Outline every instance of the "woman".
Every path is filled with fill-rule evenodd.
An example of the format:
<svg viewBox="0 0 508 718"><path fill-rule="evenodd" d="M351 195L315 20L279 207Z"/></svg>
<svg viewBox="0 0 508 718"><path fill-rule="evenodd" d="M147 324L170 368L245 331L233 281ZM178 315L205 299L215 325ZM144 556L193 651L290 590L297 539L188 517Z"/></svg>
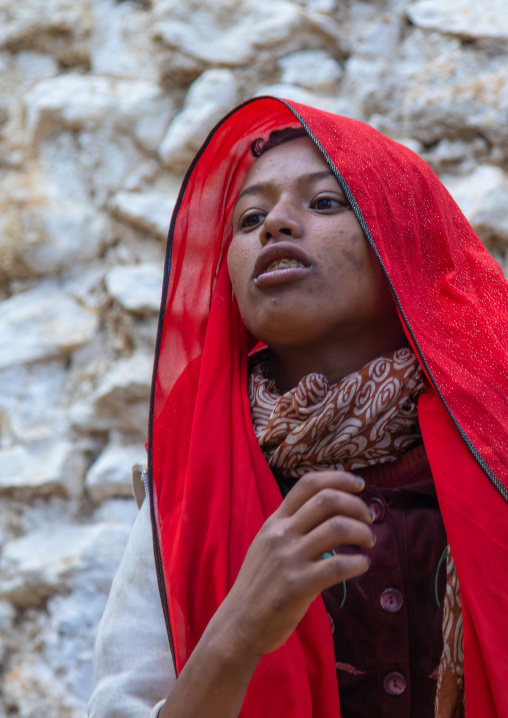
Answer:
<svg viewBox="0 0 508 718"><path fill-rule="evenodd" d="M505 526L508 474L504 455L508 428L507 283L438 179L416 155L361 123L273 98L258 98L236 109L213 130L186 176L171 224L154 372L149 431L149 496L162 606L178 679L172 678L152 588L141 595L134 589L143 574L142 513L113 589L98 640L97 681L89 715L172 716L339 716L339 694L343 716L451 716L462 712L461 621L463 617L466 716L508 716L507 602L508 532ZM450 546L444 625L441 630L446 539ZM459 596L451 555L455 560L461 591ZM119 632L118 617L131 618ZM432 707L439 676L437 707Z"/></svg>

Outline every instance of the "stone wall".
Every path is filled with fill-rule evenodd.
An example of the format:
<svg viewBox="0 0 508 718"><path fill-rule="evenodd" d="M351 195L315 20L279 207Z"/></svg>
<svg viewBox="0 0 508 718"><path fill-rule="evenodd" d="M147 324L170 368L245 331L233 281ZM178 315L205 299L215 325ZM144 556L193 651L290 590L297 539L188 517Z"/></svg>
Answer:
<svg viewBox="0 0 508 718"><path fill-rule="evenodd" d="M0 0L0 689L0 716L82 718L91 688L94 633L136 510L130 487L131 464L144 459L148 398L166 232L183 170L214 123L234 105L256 93L272 93L362 119L414 149L437 171L498 261L508 270L508 18L504 0L487 0L479 6L472 0L143 0Z"/></svg>

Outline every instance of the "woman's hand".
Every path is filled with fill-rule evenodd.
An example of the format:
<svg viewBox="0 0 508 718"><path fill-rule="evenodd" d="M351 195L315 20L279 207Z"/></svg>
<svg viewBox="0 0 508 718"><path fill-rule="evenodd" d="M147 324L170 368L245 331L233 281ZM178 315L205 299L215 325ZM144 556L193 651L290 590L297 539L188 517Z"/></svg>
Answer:
<svg viewBox="0 0 508 718"><path fill-rule="evenodd" d="M342 545L358 546L367 549L374 545L375 539L369 525L372 521L365 503L355 495L363 489L364 482L351 474L340 471L310 472L299 480L278 509L265 522L248 551L238 576L230 592L212 620L220 623L223 638L238 648L239 655L245 651L258 658L279 648L292 633L314 599L324 590L335 584L364 573L370 565L369 559L360 551L356 554L338 554L323 559L323 554L331 552Z"/></svg>
<svg viewBox="0 0 508 718"><path fill-rule="evenodd" d="M160 712L160 718L237 718L251 678L261 657L281 646L292 633L312 602L324 589L365 572L370 563L363 553L321 557L342 545L352 545L368 549L374 545L374 537L369 527L371 518L364 502L355 495L363 489L364 482L344 471L311 472L301 478L272 516L264 523L248 551L236 581L228 595L212 618Z"/></svg>

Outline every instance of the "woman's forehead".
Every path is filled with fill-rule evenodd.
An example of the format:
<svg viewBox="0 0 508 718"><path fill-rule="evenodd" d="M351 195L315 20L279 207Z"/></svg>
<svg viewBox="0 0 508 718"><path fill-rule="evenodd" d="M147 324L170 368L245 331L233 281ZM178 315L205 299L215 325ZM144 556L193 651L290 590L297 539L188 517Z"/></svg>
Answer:
<svg viewBox="0 0 508 718"><path fill-rule="evenodd" d="M287 180L301 174L308 174L312 172L326 172L333 176L326 161L321 153L310 138L298 138L283 143L272 148L255 160L245 177L242 186L241 194L250 186L270 179Z"/></svg>

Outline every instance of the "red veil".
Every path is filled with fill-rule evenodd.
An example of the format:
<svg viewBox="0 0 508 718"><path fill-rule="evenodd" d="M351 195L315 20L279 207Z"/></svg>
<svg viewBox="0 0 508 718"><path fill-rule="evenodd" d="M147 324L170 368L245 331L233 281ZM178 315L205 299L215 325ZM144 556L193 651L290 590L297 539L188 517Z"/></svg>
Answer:
<svg viewBox="0 0 508 718"><path fill-rule="evenodd" d="M207 624L235 580L245 554L260 527L282 499L253 433L246 389L246 360L251 344L233 297L225 260L231 235L230 215L244 177L253 160L249 148L252 140L277 128L303 125L326 159L345 192L366 235L383 267L407 334L427 376L427 391L420 397L418 417L460 583L464 623L466 713L470 718L508 716L508 396L508 283L442 184L417 155L362 123L278 99L262 97L243 104L219 123L209 136L186 175L170 226L152 392L149 440L152 516L160 540L155 544L163 601L171 632L177 669L181 670ZM284 647L262 659L251 681L241 713L242 718L340 716L332 641L324 606L318 597Z"/></svg>

